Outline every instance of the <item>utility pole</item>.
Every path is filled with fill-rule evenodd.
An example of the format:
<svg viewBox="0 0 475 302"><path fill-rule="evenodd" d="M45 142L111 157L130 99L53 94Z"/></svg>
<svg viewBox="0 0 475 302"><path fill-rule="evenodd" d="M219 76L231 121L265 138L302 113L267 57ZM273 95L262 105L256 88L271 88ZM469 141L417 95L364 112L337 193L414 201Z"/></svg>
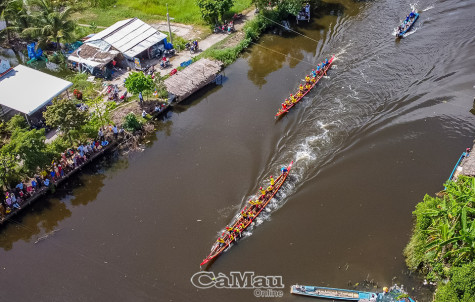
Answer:
<svg viewBox="0 0 475 302"><path fill-rule="evenodd" d="M168 4L166 4L167 12L167 17L168 27L169 31L170 43L173 44L172 35L170 24L170 19L168 11Z"/></svg>

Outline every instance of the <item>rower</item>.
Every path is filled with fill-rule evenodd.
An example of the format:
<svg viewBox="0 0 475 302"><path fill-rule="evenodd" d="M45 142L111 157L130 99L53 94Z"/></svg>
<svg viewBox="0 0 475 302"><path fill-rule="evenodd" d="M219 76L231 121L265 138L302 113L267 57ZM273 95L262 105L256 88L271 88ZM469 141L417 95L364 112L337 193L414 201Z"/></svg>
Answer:
<svg viewBox="0 0 475 302"><path fill-rule="evenodd" d="M311 89L311 87L310 83L307 83L306 85L306 89L309 90Z"/></svg>
<svg viewBox="0 0 475 302"><path fill-rule="evenodd" d="M223 240L220 236L217 241L218 242L220 247L224 245L225 243L224 238Z"/></svg>
<svg viewBox="0 0 475 302"><path fill-rule="evenodd" d="M299 90L297 93L297 98L300 99L303 95L301 91ZM295 102L297 102L296 100Z"/></svg>
<svg viewBox="0 0 475 302"><path fill-rule="evenodd" d="M284 174L288 171L286 167L282 167L281 169L281 173Z"/></svg>
<svg viewBox="0 0 475 302"><path fill-rule="evenodd" d="M314 70L313 68L311 73L313 77L316 77L316 73L315 68Z"/></svg>
<svg viewBox="0 0 475 302"><path fill-rule="evenodd" d="M304 88L304 87L301 83L299 87L299 92L303 92Z"/></svg>
<svg viewBox="0 0 475 302"><path fill-rule="evenodd" d="M286 99L285 100L285 104L287 105L291 105L291 103L288 98Z"/></svg>
<svg viewBox="0 0 475 302"><path fill-rule="evenodd" d="M329 60L327 59L325 59L325 65L326 67L329 63Z"/></svg>
<svg viewBox="0 0 475 302"><path fill-rule="evenodd" d="M286 110L287 108L287 107L286 103L282 103L282 110Z"/></svg>
<svg viewBox="0 0 475 302"><path fill-rule="evenodd" d="M267 186L267 190L266 188L267 192L271 192L273 190L273 186L271 184L268 188Z"/></svg>
<svg viewBox="0 0 475 302"><path fill-rule="evenodd" d="M296 103L296 101L295 97L291 94L290 95L290 102L292 103Z"/></svg>
<svg viewBox="0 0 475 302"><path fill-rule="evenodd" d="M266 194L266 190L263 189L263 187L260 187L261 196L265 196Z"/></svg>
<svg viewBox="0 0 475 302"><path fill-rule="evenodd" d="M310 78L308 74L305 78L306 83L310 83Z"/></svg>
<svg viewBox="0 0 475 302"><path fill-rule="evenodd" d="M275 182L274 178L272 177L274 176L270 176L270 182L271 186L273 186Z"/></svg>
<svg viewBox="0 0 475 302"><path fill-rule="evenodd" d="M317 74L320 74L320 69L321 69L320 65L321 64L317 65Z"/></svg>

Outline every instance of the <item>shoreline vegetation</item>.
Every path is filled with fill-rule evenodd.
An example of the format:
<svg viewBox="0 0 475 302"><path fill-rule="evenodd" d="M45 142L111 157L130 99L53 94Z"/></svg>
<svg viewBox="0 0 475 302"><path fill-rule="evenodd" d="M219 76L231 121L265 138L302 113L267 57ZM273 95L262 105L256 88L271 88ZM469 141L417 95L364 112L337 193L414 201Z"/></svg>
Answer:
<svg viewBox="0 0 475 302"><path fill-rule="evenodd" d="M464 302L474 301L475 291L475 264L474 260L475 254L475 177L461 176L455 181L449 181L445 183L446 189L434 197L426 195L422 202L418 203L414 212L415 222L412 236L404 251L407 266L413 271L417 271L426 277L425 283L436 284L436 289L434 295L434 301L439 302L459 301Z"/></svg>
<svg viewBox="0 0 475 302"><path fill-rule="evenodd" d="M153 117L164 114L171 105L167 99L166 88L163 83L165 78L158 73L153 77L142 72L131 72L124 83L130 95L121 100L113 101L107 100L107 95L116 89L117 85L109 85L103 80L90 81L90 76L82 72L65 78L73 83L71 89L75 98L57 98L43 113L44 123L39 127L31 127L23 116L17 115L7 122L3 122L0 126L2 137L0 153L0 184L3 188L1 216L3 223L20 210L17 206L7 202L8 197L14 192L22 195L19 205L28 204L48 190L38 190L32 186L32 182L42 184L45 180L50 184L57 184L55 178L59 172L61 181L69 176L68 172L64 177L54 164L59 163L63 158L64 150L70 150L75 154L85 145L104 138L100 135L108 129L115 129L114 136L118 133L128 138L119 144L110 145L107 149L115 148L119 145L123 148L135 149L146 134L155 131ZM10 2L4 6L0 7L7 22L7 28L1 32L0 38L13 49L24 51L20 45L35 41L38 45L47 49L53 45L53 49L47 50L48 58L52 57L65 59L58 45L84 34L84 27L70 25L74 19L72 15L93 10L100 6L104 9L126 3L119 0L92 0L90 9L76 6L75 0L58 3L52 0L47 0L41 3L31 2ZM243 51L259 38L262 33L274 22L279 21L293 13L286 1L273 1L253 0L234 0L225 0L228 4L226 9L212 16L217 16L221 19L231 16L239 10L250 10L253 4L260 8L259 14L244 23L244 27L204 51L192 59L209 58L219 60L226 66L234 62ZM38 24L50 28L43 18L44 14L49 14L62 21L58 24L68 24L69 34L50 32L45 36L37 30ZM185 2L199 12L199 3L205 1L216 2L218 0L186 0ZM58 129L53 139L46 140L47 128ZM200 21L190 20L200 26L205 24L205 13L201 7ZM18 23L26 9L33 12L23 24ZM301 8L303 0L288 0L293 3L293 10ZM88 29L93 30L99 26L93 21ZM74 173L81 168L74 163ZM104 152L94 153L94 159ZM18 186L25 187L20 194ZM90 158L81 160L88 164ZM36 179L37 174L42 176L40 180ZM183 43L182 39L177 39L177 43ZM121 19L130 17L119 15ZM180 16L175 21L183 21ZM60 14L67 10L69 14ZM170 9L175 9L171 4Z"/></svg>

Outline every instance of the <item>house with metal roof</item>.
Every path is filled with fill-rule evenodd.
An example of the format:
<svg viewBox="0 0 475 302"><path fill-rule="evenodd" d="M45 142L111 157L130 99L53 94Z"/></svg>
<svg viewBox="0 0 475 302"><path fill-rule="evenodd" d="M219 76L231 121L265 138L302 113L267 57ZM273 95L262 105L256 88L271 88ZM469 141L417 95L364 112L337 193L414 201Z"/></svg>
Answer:
<svg viewBox="0 0 475 302"><path fill-rule="evenodd" d="M28 122L34 115L38 115L37 119L41 119L41 114L36 114L39 112L56 97L60 95L70 87L73 86L71 82L50 75L22 65L12 68L7 64L5 60L0 60L0 115L10 117L16 114L20 113L24 114Z"/></svg>
<svg viewBox="0 0 475 302"><path fill-rule="evenodd" d="M71 54L68 58L71 65L81 71L86 70L92 74L98 76L104 76L107 69L117 65L123 67L132 67L135 57L140 60L156 58L162 54L167 44L166 35L161 33L151 26L137 18L133 18L120 21L100 32L85 40L84 44Z"/></svg>

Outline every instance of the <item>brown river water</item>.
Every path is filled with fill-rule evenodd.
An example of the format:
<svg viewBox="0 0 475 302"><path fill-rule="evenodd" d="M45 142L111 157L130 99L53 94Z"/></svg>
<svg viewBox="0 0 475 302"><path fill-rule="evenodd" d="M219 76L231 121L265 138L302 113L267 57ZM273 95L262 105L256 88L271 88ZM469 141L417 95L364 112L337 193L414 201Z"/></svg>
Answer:
<svg viewBox="0 0 475 302"><path fill-rule="evenodd" d="M424 194L441 190L461 152L472 144L475 118L469 111L473 106L475 63L475 1L442 1L422 0L414 4L421 14L411 33L400 41L395 41L393 34L397 25L411 9L411 2L383 0L379 1L341 1L323 4L310 23L295 27L299 33L267 34L224 71L226 78L222 86L207 88L169 113L168 118L157 123L157 132L148 138L142 152L111 156L93 165L0 229L0 301L311 301L306 298L290 295L289 286L296 283L347 288L352 284L371 281L381 287L401 283L421 301L430 301L430 294L418 276L407 271L402 252L410 236L413 220L411 213ZM190 281L218 235L256 191L292 159L294 164L290 177L266 211L240 241L205 269L213 273L250 272L264 276L281 276L284 285L282 298L257 298L252 289L196 289ZM333 54L337 55L333 68L309 95L281 120L276 121L273 116L284 98L298 87L305 75L319 62Z"/></svg>

